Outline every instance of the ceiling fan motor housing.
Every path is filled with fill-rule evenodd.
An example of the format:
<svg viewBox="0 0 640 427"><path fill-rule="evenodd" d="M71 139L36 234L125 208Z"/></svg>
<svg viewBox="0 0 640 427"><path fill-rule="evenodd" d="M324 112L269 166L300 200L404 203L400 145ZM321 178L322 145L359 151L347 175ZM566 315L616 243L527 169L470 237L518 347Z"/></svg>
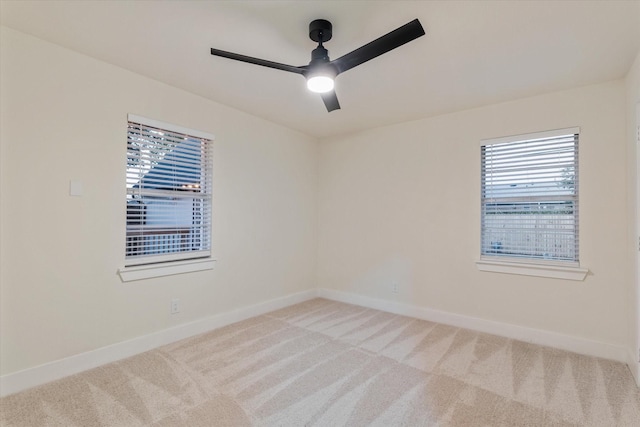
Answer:
<svg viewBox="0 0 640 427"><path fill-rule="evenodd" d="M309 64L322 63L329 62L328 50L326 49L322 46L319 46L313 50L311 54L311 63Z"/></svg>

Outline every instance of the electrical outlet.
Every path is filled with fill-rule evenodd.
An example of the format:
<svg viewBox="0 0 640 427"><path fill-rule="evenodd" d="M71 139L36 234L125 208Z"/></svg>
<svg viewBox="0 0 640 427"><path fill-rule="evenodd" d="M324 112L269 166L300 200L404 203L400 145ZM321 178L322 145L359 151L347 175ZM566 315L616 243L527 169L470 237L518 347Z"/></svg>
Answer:
<svg viewBox="0 0 640 427"><path fill-rule="evenodd" d="M173 299L171 300L170 309L170 313L172 314L176 314L180 312L180 300L178 299Z"/></svg>
<svg viewBox="0 0 640 427"><path fill-rule="evenodd" d="M391 289L392 293L397 294L399 293L399 286L397 281L394 281L393 280Z"/></svg>

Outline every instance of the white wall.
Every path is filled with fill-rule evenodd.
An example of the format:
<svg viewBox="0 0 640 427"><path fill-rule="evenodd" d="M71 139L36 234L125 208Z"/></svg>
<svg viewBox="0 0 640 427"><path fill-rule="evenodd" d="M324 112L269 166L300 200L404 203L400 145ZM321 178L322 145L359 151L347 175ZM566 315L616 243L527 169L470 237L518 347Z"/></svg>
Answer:
<svg viewBox="0 0 640 427"><path fill-rule="evenodd" d="M318 286L372 298L530 328L626 348L629 335L629 266L627 230L625 88L623 80L545 95L372 130L323 142L320 146ZM580 126L580 261L590 272L585 281L571 281L477 271L475 263L480 254L480 140L485 138ZM398 296L391 293L392 281L399 281Z"/></svg>
<svg viewBox="0 0 640 427"><path fill-rule="evenodd" d="M628 303L631 314L629 320L630 324L629 345L629 365L639 385L640 385L640 363L639 359L640 343L640 275L639 264L640 254L639 250L640 222L638 208L640 204L640 189L638 185L638 172L640 164L637 141L637 115L640 111L636 111L640 102L640 51L626 78L626 100L627 142L628 192L628 211L629 215L628 228L629 241L628 250L630 261L630 275L631 281L629 289Z"/></svg>
<svg viewBox="0 0 640 427"><path fill-rule="evenodd" d="M639 96L640 69L638 58L627 79L371 130L322 142L157 82L2 27L0 71L0 368L4 375L292 293L320 287L572 336L627 348L636 335L632 280L635 270L629 253L636 245L628 230L635 228L634 193L628 185L628 135L631 98ZM479 253L480 139L575 126L580 126L581 234L581 262L591 272L584 282L478 272L474 263ZM124 261L126 113L132 113L216 134L214 150L214 254L218 261L214 270L123 284L115 273ZM71 178L84 182L84 197L69 197L68 188ZM180 297L183 311L171 317L168 301ZM390 293L392 280L399 282L399 295Z"/></svg>
<svg viewBox="0 0 640 427"><path fill-rule="evenodd" d="M1 114L1 259L0 346L1 374L7 374L235 309L315 287L317 192L317 142L301 134L6 28L1 28ZM115 272L124 262L126 128L127 112L215 134L214 171L213 251L217 262L213 270L122 284ZM85 191L83 197L69 197L69 180L81 180ZM170 299L181 298L182 310L179 315L169 315Z"/></svg>

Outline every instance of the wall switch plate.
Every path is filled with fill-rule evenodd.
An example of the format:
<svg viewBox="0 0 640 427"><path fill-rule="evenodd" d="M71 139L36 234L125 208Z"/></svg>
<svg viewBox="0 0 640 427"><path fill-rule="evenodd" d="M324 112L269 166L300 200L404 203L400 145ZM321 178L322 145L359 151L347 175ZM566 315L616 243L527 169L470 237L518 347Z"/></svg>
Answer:
<svg viewBox="0 0 640 427"><path fill-rule="evenodd" d="M77 180L71 180L69 186L69 192L70 196L82 196L83 192L83 185L81 181Z"/></svg>
<svg viewBox="0 0 640 427"><path fill-rule="evenodd" d="M392 287L391 289L392 293L397 294L399 293L399 286L397 281L393 281L392 283Z"/></svg>

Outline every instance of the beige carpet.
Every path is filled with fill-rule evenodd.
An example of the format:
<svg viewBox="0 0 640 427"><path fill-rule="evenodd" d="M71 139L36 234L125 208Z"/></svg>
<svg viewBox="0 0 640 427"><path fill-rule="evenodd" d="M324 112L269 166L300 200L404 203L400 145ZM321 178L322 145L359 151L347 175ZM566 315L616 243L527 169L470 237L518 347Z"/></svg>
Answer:
<svg viewBox="0 0 640 427"><path fill-rule="evenodd" d="M252 319L1 399L2 426L307 426L542 426L555 425L640 426L640 394L625 364L561 351L463 329L326 300L316 299Z"/></svg>

